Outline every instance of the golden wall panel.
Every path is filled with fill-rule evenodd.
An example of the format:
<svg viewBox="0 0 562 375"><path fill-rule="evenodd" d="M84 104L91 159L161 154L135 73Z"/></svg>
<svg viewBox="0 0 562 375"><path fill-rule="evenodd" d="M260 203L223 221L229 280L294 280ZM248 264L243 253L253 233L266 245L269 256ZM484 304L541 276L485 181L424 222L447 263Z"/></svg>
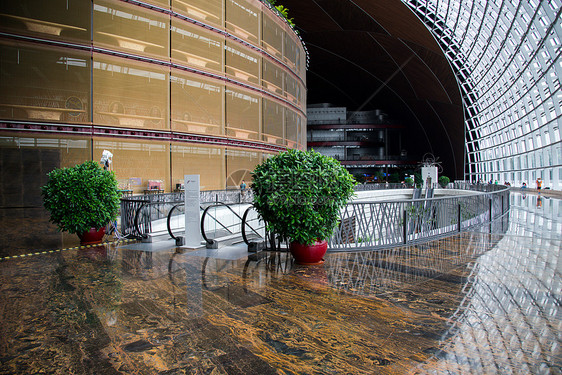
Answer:
<svg viewBox="0 0 562 375"><path fill-rule="evenodd" d="M284 76L285 75L284 71L281 67L267 59L263 59L262 87L271 92L279 96L283 96Z"/></svg>
<svg viewBox="0 0 562 375"><path fill-rule="evenodd" d="M284 61L292 70L297 71L297 44L295 40L287 31L284 38Z"/></svg>
<svg viewBox="0 0 562 375"><path fill-rule="evenodd" d="M208 70L216 72L223 72L224 41L224 37L215 33L208 32L201 28L176 19L172 19L171 38L171 59L179 64L190 66L199 69Z"/></svg>
<svg viewBox="0 0 562 375"><path fill-rule="evenodd" d="M171 0L172 10L182 15L202 22L220 29L224 29L224 0Z"/></svg>
<svg viewBox="0 0 562 375"><path fill-rule="evenodd" d="M53 0L45 1L23 0L14 1L4 0L0 2L0 30L20 34L59 40L89 43L90 39L91 18L91 2L78 0Z"/></svg>
<svg viewBox="0 0 562 375"><path fill-rule="evenodd" d="M229 76L236 80L250 83L258 86L260 82L260 76L261 56L254 52L248 48L246 48L239 43L226 41L225 54L225 70L228 76Z"/></svg>
<svg viewBox="0 0 562 375"><path fill-rule="evenodd" d="M99 161L104 150L107 150L113 153L113 162L110 167L115 172L116 176L119 181L129 181L129 186L134 194L143 194L148 187L148 180L162 181L164 190L169 191L171 186L170 177L170 146L168 142L156 141L144 139L132 140L128 140L100 137L93 138L93 161Z"/></svg>
<svg viewBox="0 0 562 375"><path fill-rule="evenodd" d="M269 53L273 56L281 60L282 60L283 42L283 36L284 32L283 28L279 23L274 20L275 15L269 15L270 12L263 11L265 12L262 15L263 28L262 41L262 47Z"/></svg>
<svg viewBox="0 0 562 375"><path fill-rule="evenodd" d="M99 0L95 0L93 7L93 39L94 45L136 54L166 59L169 55L168 45L169 29L169 16L141 7L120 2Z"/></svg>
<svg viewBox="0 0 562 375"><path fill-rule="evenodd" d="M298 148L298 143L299 137L298 133L299 129L299 122L300 122L298 114L294 111L286 108L285 113L285 130L287 146L289 148Z"/></svg>
<svg viewBox="0 0 562 375"><path fill-rule="evenodd" d="M233 87L227 87L225 92L226 124L226 135L230 137L252 140L259 140L260 124L260 98L257 96L246 91Z"/></svg>
<svg viewBox="0 0 562 375"><path fill-rule="evenodd" d="M284 107L278 103L264 98L262 99L263 105L263 129L262 140L268 143L273 144L284 145Z"/></svg>
<svg viewBox="0 0 562 375"><path fill-rule="evenodd" d="M239 0L225 0L226 18L225 22L227 31L253 44L257 45L260 37L259 32L260 27L261 5L258 0L249 0L245 1Z"/></svg>
<svg viewBox="0 0 562 375"><path fill-rule="evenodd" d="M285 74L285 95L287 99L295 105L299 105L298 96L298 85L297 81L295 77L289 74Z"/></svg>
<svg viewBox="0 0 562 375"><path fill-rule="evenodd" d="M238 188L243 180L248 184L251 180L251 173L254 169L261 161L261 152L244 150L235 148L226 148L226 188Z"/></svg>
<svg viewBox="0 0 562 375"><path fill-rule="evenodd" d="M220 190L225 188L226 169L225 150L223 147L202 146L196 145L172 144L171 148L172 182L172 188L175 188L176 184L184 182L184 175L191 174L200 174L200 190Z"/></svg>
<svg viewBox="0 0 562 375"><path fill-rule="evenodd" d="M224 124L223 120L224 102L224 84L217 81L206 80L202 79L198 75L185 73L178 71L173 71L171 78L171 127L172 131L220 135L224 134Z"/></svg>
<svg viewBox="0 0 562 375"><path fill-rule="evenodd" d="M35 44L28 43L0 41L0 118L5 119L43 121L69 123L87 123L91 120L89 116L90 78L90 61L88 53L60 48L50 47L42 47Z"/></svg>
<svg viewBox="0 0 562 375"><path fill-rule="evenodd" d="M94 54L93 71L93 95L94 123L113 126L128 127L142 129L168 130L168 82L169 68L152 64L137 62L127 59Z"/></svg>

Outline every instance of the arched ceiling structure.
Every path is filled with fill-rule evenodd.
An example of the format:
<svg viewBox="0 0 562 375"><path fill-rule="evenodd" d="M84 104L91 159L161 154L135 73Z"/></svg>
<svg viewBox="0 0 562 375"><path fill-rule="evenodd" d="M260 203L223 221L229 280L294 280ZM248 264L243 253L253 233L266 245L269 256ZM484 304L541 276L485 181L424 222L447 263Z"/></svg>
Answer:
<svg viewBox="0 0 562 375"><path fill-rule="evenodd" d="M398 0L283 0L282 4L288 8L309 51L310 64L307 76L308 104L329 102L337 106L346 106L348 111L381 109L406 127L404 145L410 155L421 156L427 152L433 153L443 164L445 174L453 178L462 178L464 169L464 121L462 99L454 73L443 52L429 30L405 4Z"/></svg>

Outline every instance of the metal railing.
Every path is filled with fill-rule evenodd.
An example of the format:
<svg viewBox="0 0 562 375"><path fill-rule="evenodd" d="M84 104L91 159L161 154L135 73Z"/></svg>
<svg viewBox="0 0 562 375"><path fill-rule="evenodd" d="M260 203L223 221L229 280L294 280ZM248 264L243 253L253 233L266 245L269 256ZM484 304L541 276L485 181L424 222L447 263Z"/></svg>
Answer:
<svg viewBox="0 0 562 375"><path fill-rule="evenodd" d="M175 205L184 202L184 192L174 192L172 193L138 195L121 198L121 232L125 235L137 237L141 238L152 232L152 225L153 221L166 218ZM227 190L213 190L200 192L200 201L204 207L214 202L233 203L249 203L253 202L253 192L249 189L242 191L239 189L229 189Z"/></svg>
<svg viewBox="0 0 562 375"><path fill-rule="evenodd" d="M502 216L509 210L509 188L502 185L474 185L455 181L454 188L472 191L466 194L427 199L413 199L398 201L371 201L351 202L341 211L340 222L328 244L330 251L346 251L369 250L421 242L463 231L489 223ZM123 233L142 237L151 232L151 222L168 216L168 231L174 239L173 229L170 229L170 216L173 212L181 215L182 193L174 193L146 196L129 197L122 199L122 227ZM253 198L251 190L247 190L243 195L239 190L201 191L202 211L212 205L219 205L228 208L233 204L251 203ZM222 223L220 218L213 216L212 220L217 223L217 228L232 232L234 227L237 235L248 229L253 233L255 224L259 220L256 212L251 209L243 216L239 213L232 224ZM368 184L358 186L358 190L371 190L404 188L403 184ZM274 234L268 233L260 237L265 240L265 247L274 250L287 248L278 242L275 246L277 238ZM206 233L204 222L207 215L202 215L202 233ZM128 227L123 224L129 222Z"/></svg>
<svg viewBox="0 0 562 375"><path fill-rule="evenodd" d="M489 223L505 214L509 209L509 188L503 186L487 185L476 186L467 184L455 187L468 190L478 190L467 194L427 199L417 199L398 201L351 202L340 213L340 223L328 245L329 251L344 251L371 250L415 243L445 236Z"/></svg>

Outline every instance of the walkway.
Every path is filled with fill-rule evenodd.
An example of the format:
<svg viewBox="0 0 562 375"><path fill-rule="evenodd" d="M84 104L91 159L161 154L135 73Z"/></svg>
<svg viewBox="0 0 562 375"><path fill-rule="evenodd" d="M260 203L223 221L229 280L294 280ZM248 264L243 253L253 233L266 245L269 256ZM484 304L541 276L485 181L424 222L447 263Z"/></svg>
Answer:
<svg viewBox="0 0 562 375"><path fill-rule="evenodd" d="M286 253L249 253L199 250L184 253L173 247L146 248L142 252L135 243L66 250L0 261L0 374L67 373L84 374L170 374L191 373L234 374L434 374L545 374L562 372L562 316L560 312L561 286L562 200L538 195L513 193L510 220L493 226L507 229L507 234L467 233L425 244L373 252L328 254L322 267L296 267Z"/></svg>

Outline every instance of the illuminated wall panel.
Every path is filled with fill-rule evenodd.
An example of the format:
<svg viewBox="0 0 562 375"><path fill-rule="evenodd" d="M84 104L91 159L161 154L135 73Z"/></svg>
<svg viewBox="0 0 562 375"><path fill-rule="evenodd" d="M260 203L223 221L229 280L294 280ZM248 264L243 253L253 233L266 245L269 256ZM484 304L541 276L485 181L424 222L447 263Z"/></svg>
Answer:
<svg viewBox="0 0 562 375"><path fill-rule="evenodd" d="M94 45L132 53L165 58L169 56L168 44L169 26L169 16L142 7L131 5L122 2L95 0L93 7L93 37Z"/></svg>
<svg viewBox="0 0 562 375"><path fill-rule="evenodd" d="M65 40L73 42L90 42L91 16L91 2L78 0L57 0L41 1L27 0L9 1L5 0L0 2L0 30L25 35L52 38L58 40Z"/></svg>
<svg viewBox="0 0 562 375"><path fill-rule="evenodd" d="M262 138L264 142L275 144L284 145L284 110L283 106L271 100L263 99L263 133Z"/></svg>
<svg viewBox="0 0 562 375"><path fill-rule="evenodd" d="M238 0L225 0L226 18L225 22L226 26L226 30L239 37L253 44L258 44L260 25L261 5L259 1L255 0L246 1Z"/></svg>
<svg viewBox="0 0 562 375"><path fill-rule="evenodd" d="M267 52L278 59L282 59L283 43L283 35L284 33L283 28L278 22L274 21L274 16L269 16L264 13L262 17L263 27L262 41L262 45Z"/></svg>
<svg viewBox="0 0 562 375"><path fill-rule="evenodd" d="M89 123L90 69L90 61L89 54L85 52L42 46L30 43L18 43L0 40L0 118L4 119L76 123Z"/></svg>
<svg viewBox="0 0 562 375"><path fill-rule="evenodd" d="M246 48L238 43L226 41L225 54L225 68L227 75L236 80L251 83L257 86L260 82L260 75L261 57L247 48Z"/></svg>
<svg viewBox="0 0 562 375"><path fill-rule="evenodd" d="M174 71L171 77L171 122L173 131L195 133L220 135L224 134L223 112L224 112L224 85L217 81L204 80L200 76Z"/></svg>
<svg viewBox="0 0 562 375"><path fill-rule="evenodd" d="M224 28L224 0L171 0L172 6L172 10L180 14L212 26L220 28Z"/></svg>
<svg viewBox="0 0 562 375"><path fill-rule="evenodd" d="M252 93L232 87L227 87L225 96L226 114L226 136L242 139L259 140L260 122L260 98Z"/></svg>
<svg viewBox="0 0 562 375"><path fill-rule="evenodd" d="M106 138L94 138L93 143L93 159L99 161L104 150L110 150L113 154L113 162L110 168L115 171L116 176L119 181L129 181L129 186L133 191L134 194L142 194L148 186L148 180L161 180L164 188L171 185L170 178L170 144L167 142L153 141L145 139L129 140Z"/></svg>
<svg viewBox="0 0 562 375"><path fill-rule="evenodd" d="M226 148L226 161L227 175L226 184L227 188L235 187L239 187L242 180L245 180L247 184L251 179L251 173L255 167L262 161L261 153L253 151L248 151L231 148Z"/></svg>
<svg viewBox="0 0 562 375"><path fill-rule="evenodd" d="M263 65L262 86L268 91L281 96L283 95L284 79L285 76L282 68L268 60L264 59L263 61Z"/></svg>
<svg viewBox="0 0 562 375"><path fill-rule="evenodd" d="M168 75L169 69L157 65L130 61L96 54L94 58L93 69L93 106L94 112L93 117L95 123L114 126L147 129L169 129L168 120Z"/></svg>
<svg viewBox="0 0 562 375"><path fill-rule="evenodd" d="M172 144L171 149L172 179L172 185L184 182L184 175L189 174L200 174L200 186L201 190L217 190L224 189L226 176L225 171L226 166L225 155L225 149L221 147L215 147L192 145ZM205 165L205 169L200 167Z"/></svg>
<svg viewBox="0 0 562 375"><path fill-rule="evenodd" d="M290 148L298 148L298 143L299 137L298 133L300 120L298 115L294 111L290 110L285 110L285 130L287 146Z"/></svg>
<svg viewBox="0 0 562 375"><path fill-rule="evenodd" d="M171 59L179 64L191 66L199 69L208 70L216 72L222 72L224 64L224 37L215 33L208 32L206 30L172 18L171 39Z"/></svg>

